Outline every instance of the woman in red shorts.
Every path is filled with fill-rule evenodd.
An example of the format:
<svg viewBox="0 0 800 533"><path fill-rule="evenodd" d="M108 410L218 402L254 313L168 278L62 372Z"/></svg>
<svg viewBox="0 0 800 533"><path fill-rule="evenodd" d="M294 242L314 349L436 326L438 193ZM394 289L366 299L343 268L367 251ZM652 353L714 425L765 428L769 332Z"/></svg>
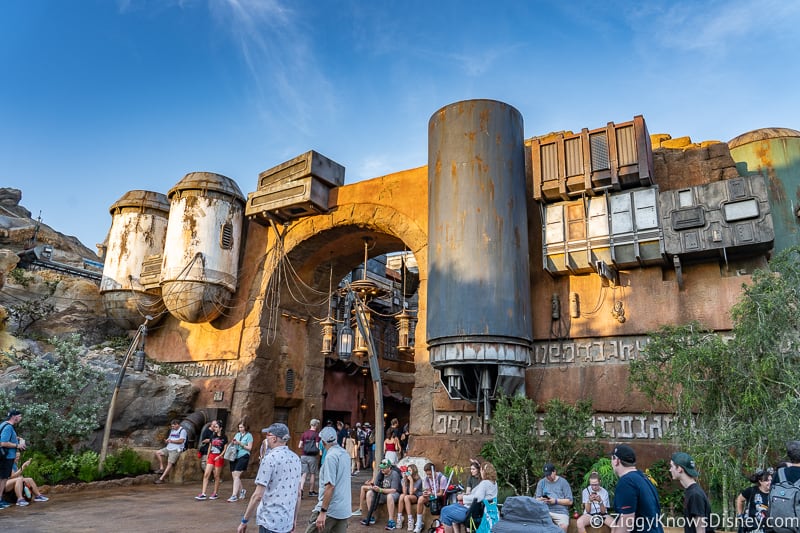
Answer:
<svg viewBox="0 0 800 533"><path fill-rule="evenodd" d="M207 461L203 477L202 492L194 498L199 501L218 499L218 492L221 479L222 469L225 461L223 455L228 440L224 433L221 422L216 420L211 422L209 427L213 433L209 444ZM212 470L214 473L214 492L209 496L205 495Z"/></svg>

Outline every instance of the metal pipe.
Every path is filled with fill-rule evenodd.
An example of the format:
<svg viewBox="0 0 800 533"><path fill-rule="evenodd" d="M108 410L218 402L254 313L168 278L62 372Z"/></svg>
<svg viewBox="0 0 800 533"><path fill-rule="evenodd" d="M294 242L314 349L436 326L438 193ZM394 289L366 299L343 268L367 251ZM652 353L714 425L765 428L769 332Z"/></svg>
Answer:
<svg viewBox="0 0 800 533"><path fill-rule="evenodd" d="M127 351L123 362L110 400L101 448L98 463L98 469L102 474L107 454L107 453L116 400L130 359L140 341L146 334L146 327L148 322L152 320L152 316L146 316L144 323L139 326L135 335Z"/></svg>

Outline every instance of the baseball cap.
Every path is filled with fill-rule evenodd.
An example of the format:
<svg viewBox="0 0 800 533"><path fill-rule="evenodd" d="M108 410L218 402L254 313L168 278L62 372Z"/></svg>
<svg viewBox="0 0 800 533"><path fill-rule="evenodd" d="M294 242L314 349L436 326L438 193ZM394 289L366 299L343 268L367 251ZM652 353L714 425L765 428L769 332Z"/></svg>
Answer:
<svg viewBox="0 0 800 533"><path fill-rule="evenodd" d="M371 424L369 422L365 422L364 425L364 427L369 427L367 428L371 427Z"/></svg>
<svg viewBox="0 0 800 533"><path fill-rule="evenodd" d="M613 456L615 456L622 461L629 463L636 463L636 456L634 451L629 445L622 444L615 447L612 453Z"/></svg>
<svg viewBox="0 0 800 533"><path fill-rule="evenodd" d="M284 424L280 423L274 423L261 432L274 435L276 437L285 441L289 439L289 431L288 427Z"/></svg>
<svg viewBox="0 0 800 533"><path fill-rule="evenodd" d="M551 474L555 471L555 466L551 463L545 463L543 470L545 476L547 476Z"/></svg>
<svg viewBox="0 0 800 533"><path fill-rule="evenodd" d="M379 467L381 469L388 468L392 467L392 463L389 459L385 459L380 462Z"/></svg>
<svg viewBox="0 0 800 533"><path fill-rule="evenodd" d="M680 466L690 477L695 478L699 477L699 473L696 467L696 464L692 457L687 453L683 452L676 452L671 457L672 462L677 466Z"/></svg>
<svg viewBox="0 0 800 533"><path fill-rule="evenodd" d="M19 410L15 409L11 409L8 413L7 415L7 419L18 415L20 415L23 413Z"/></svg>
<svg viewBox="0 0 800 533"><path fill-rule="evenodd" d="M356 425L356 427L361 427L361 423L359 422L357 422Z"/></svg>
<svg viewBox="0 0 800 533"><path fill-rule="evenodd" d="M319 436L322 442L327 443L331 443L336 442L337 438L336 431L332 427L328 426L320 430Z"/></svg>

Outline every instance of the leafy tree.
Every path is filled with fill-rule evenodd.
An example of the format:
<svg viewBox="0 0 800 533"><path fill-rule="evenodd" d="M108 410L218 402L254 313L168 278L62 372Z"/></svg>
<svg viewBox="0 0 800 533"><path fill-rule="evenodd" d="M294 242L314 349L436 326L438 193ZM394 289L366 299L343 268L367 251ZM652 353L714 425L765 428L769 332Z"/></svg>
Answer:
<svg viewBox="0 0 800 533"><path fill-rule="evenodd" d="M541 477L542 466L546 462L552 462L557 465L558 470L574 487L581 477L571 467L575 466L581 458L596 456L600 449L599 439L603 436L602 428L593 426L592 417L593 411L590 401L580 401L573 406L557 399L550 400L545 406L545 411L541 423L543 434L539 434L538 428L540 415L537 404L524 396L503 397L498 401L490 423L495 437L483 446L481 455L493 463L498 472L499 482L513 488L515 494L532 496L535 492L536 484Z"/></svg>
<svg viewBox="0 0 800 533"><path fill-rule="evenodd" d="M22 301L16 304L7 307L8 315L17 323L17 333L24 334L30 326L41 320L53 314L55 307L52 303L47 302L49 296L44 296L38 299Z"/></svg>
<svg viewBox="0 0 800 533"><path fill-rule="evenodd" d="M631 382L649 397L675 412L680 423L673 425L671 437L696 458L710 490L721 497L724 511L733 508L728 496L740 488L732 483L743 481L741 475L776 460L785 450L785 441L796 438L800 408L800 367L797 363L800 351L800 248L794 247L781 252L770 262L770 271L754 271L751 284L743 287L743 295L732 311L733 330L724 336L706 329L696 323L679 326L665 326L653 334L641 357L630 364Z"/></svg>
<svg viewBox="0 0 800 533"><path fill-rule="evenodd" d="M101 372L92 368L81 360L82 350L79 335L73 335L62 340L56 339L51 340L55 347L55 353L40 357L9 353L5 354L22 368L20 382L13 396L7 391L0 393L0 411L4 412L12 406L21 410L24 416L20 431L33 449L50 454L56 454L67 451L99 427L99 416L107 400L108 386Z"/></svg>

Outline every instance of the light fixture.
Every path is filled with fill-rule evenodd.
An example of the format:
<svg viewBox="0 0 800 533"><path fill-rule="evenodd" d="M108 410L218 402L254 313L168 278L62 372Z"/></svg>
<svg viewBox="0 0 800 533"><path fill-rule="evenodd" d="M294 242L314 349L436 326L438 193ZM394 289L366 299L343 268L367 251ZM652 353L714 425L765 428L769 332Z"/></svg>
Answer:
<svg viewBox="0 0 800 533"><path fill-rule="evenodd" d="M349 292L345 298L345 303L344 320L342 325L339 330L338 337L338 353L339 359L346 362L350 360L352 356L353 350L354 333L352 328L350 326L350 320L352 296Z"/></svg>
<svg viewBox="0 0 800 533"><path fill-rule="evenodd" d="M352 351L353 355L360 357L364 357L368 356L368 345L367 340L361 332L360 328L355 328L355 344ZM363 314L367 327L369 327L370 321L370 313L367 307L365 305Z"/></svg>
<svg viewBox="0 0 800 533"><path fill-rule="evenodd" d="M331 316L332 283L333 269L331 264L329 283L329 292L327 317L321 322L322 330L322 344L321 353L326 356L333 354L335 335L335 323Z"/></svg>
<svg viewBox="0 0 800 533"><path fill-rule="evenodd" d="M397 316L398 338L397 351L404 354L413 352L413 347L411 343L411 332L415 317L407 310L405 298L406 296L406 283L407 273L405 251L401 263L403 284L402 291L402 312Z"/></svg>
<svg viewBox="0 0 800 533"><path fill-rule="evenodd" d="M140 349L134 353L134 372L142 372L145 367L145 354L144 350Z"/></svg>
<svg viewBox="0 0 800 533"><path fill-rule="evenodd" d="M368 408L367 402L366 401L366 397L362 395L360 401L359 408L362 412L366 412Z"/></svg>

